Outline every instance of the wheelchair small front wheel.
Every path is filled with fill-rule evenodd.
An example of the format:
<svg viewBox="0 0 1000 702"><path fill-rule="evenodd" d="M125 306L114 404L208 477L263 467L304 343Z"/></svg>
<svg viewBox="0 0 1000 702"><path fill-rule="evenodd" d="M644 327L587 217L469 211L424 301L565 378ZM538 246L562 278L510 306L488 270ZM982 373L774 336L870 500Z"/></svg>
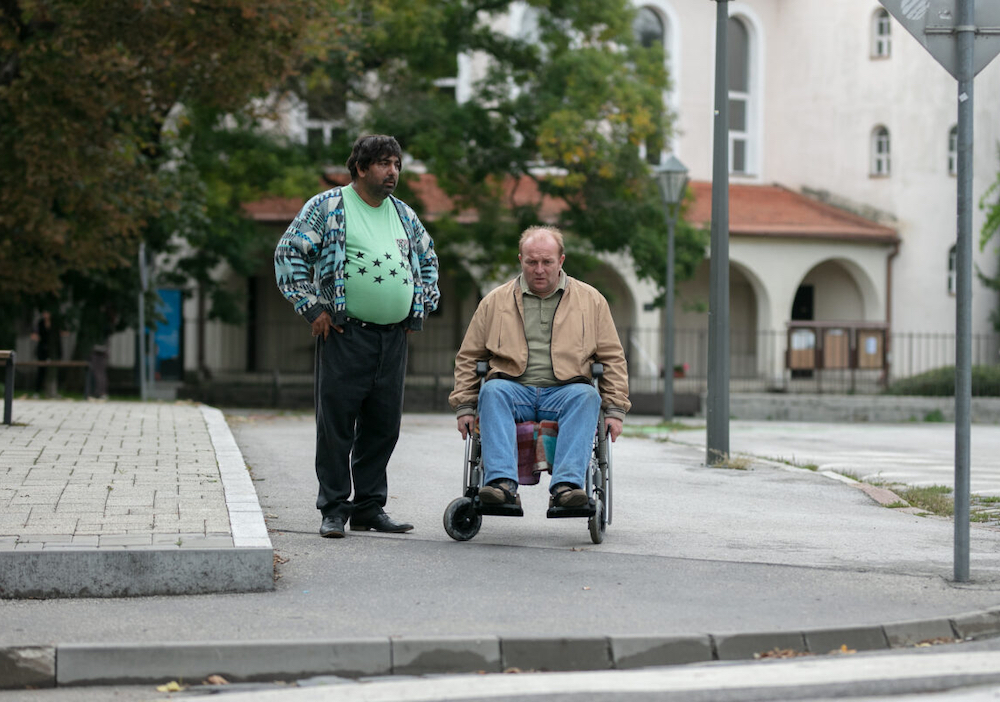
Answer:
<svg viewBox="0 0 1000 702"><path fill-rule="evenodd" d="M472 499L468 497L460 497L452 501L445 510L443 517L443 523L446 533L452 538L458 541L466 541L472 539L479 531L482 521L482 516L475 511Z"/></svg>
<svg viewBox="0 0 1000 702"><path fill-rule="evenodd" d="M595 497L595 513L589 518L588 523L591 538L593 543L598 544L602 543L604 539L606 528L606 516L604 504L600 497Z"/></svg>

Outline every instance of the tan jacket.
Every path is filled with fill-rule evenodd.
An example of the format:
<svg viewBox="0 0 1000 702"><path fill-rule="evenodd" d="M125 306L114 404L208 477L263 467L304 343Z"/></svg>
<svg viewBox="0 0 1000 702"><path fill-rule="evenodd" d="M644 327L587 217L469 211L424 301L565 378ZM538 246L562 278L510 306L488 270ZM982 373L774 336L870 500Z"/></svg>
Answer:
<svg viewBox="0 0 1000 702"><path fill-rule="evenodd" d="M557 379L591 378L590 364L595 361L604 364L604 375L599 381L602 406L610 416L623 418L631 406L628 396L628 378L625 356L606 300L594 287L567 276L565 289L554 315L551 344L552 369ZM488 360L490 368L486 379L502 374L514 380L525 372L528 358L528 347L524 331L523 294L517 277L491 292L481 301L469 325L455 362L455 385L448 401L459 416L473 413L478 399L479 378L475 374L476 360Z"/></svg>

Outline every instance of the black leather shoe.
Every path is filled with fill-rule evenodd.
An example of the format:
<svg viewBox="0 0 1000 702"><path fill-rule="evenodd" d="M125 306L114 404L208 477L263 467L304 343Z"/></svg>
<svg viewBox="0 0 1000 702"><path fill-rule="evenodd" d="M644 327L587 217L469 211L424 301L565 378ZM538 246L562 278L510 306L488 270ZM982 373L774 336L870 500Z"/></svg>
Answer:
<svg viewBox="0 0 1000 702"><path fill-rule="evenodd" d="M339 516L328 516L323 518L319 534L325 538L345 538L345 527L344 518Z"/></svg>
<svg viewBox="0 0 1000 702"><path fill-rule="evenodd" d="M350 529L353 531L364 531L373 530L378 532L393 533L402 533L407 532L413 529L413 525L411 524L394 521L386 513L380 513L371 517L362 520L352 517L350 521Z"/></svg>

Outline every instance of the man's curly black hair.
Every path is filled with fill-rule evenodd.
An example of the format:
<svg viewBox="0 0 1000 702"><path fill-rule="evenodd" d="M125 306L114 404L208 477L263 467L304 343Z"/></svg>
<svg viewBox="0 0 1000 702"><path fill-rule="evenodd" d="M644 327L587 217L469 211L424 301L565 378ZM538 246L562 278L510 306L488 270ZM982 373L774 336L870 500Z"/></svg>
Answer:
<svg viewBox="0 0 1000 702"><path fill-rule="evenodd" d="M353 145L352 152L346 164L354 181L358 176L358 168L367 171L372 164L388 156L394 156L401 160L401 147L393 136L383 135L366 135L358 138Z"/></svg>

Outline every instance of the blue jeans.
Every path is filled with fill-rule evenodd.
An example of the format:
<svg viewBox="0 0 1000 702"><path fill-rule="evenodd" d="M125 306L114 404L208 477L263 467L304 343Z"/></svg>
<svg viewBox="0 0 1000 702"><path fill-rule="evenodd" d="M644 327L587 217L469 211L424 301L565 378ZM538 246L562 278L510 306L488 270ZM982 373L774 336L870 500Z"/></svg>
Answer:
<svg viewBox="0 0 1000 702"><path fill-rule="evenodd" d="M534 387L503 379L493 379L483 384L478 401L483 463L485 468L484 482L503 478L518 483L516 435L515 424L530 421L555 420L559 425L550 486L563 482L582 488L585 484L601 403L600 395L592 385L581 383L549 387Z"/></svg>

